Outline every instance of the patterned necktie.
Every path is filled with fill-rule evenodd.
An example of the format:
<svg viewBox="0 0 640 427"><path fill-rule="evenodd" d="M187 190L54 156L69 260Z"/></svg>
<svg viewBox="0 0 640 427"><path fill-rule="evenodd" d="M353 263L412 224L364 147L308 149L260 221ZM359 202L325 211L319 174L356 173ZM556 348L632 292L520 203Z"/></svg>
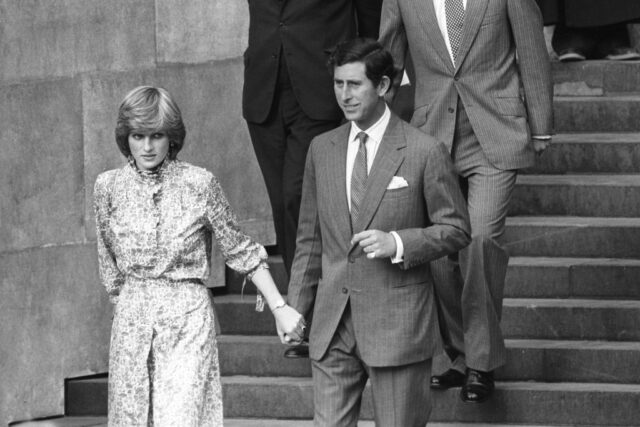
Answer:
<svg viewBox="0 0 640 427"><path fill-rule="evenodd" d="M351 181L351 213L350 211L352 228L356 221L360 205L364 197L368 173L367 168L367 157L366 144L368 137L365 132L359 132L356 137L360 142L358 151L355 160L352 172Z"/></svg>
<svg viewBox="0 0 640 427"><path fill-rule="evenodd" d="M464 14L465 12L463 4L463 0L445 0L445 7L447 30L451 47L453 59L456 66L458 51L461 43L464 20Z"/></svg>

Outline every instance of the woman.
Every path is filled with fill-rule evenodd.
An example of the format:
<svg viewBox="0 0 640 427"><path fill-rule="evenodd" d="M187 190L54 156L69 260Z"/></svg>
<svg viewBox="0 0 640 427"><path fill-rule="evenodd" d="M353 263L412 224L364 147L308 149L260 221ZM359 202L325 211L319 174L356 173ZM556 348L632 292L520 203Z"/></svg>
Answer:
<svg viewBox="0 0 640 427"><path fill-rule="evenodd" d="M211 299L204 282L208 276L212 237L216 239L228 266L247 275L257 287L274 314L281 340L300 340L305 327L303 318L282 299L267 269L265 250L238 230L235 218L216 178L209 171L175 159L183 144L186 133L179 108L164 89L144 86L130 91L120 105L116 128L116 143L129 162L124 168L103 172L95 183L95 201L100 278L115 306L111 340L109 370L109 426L222 426L221 388Z"/></svg>

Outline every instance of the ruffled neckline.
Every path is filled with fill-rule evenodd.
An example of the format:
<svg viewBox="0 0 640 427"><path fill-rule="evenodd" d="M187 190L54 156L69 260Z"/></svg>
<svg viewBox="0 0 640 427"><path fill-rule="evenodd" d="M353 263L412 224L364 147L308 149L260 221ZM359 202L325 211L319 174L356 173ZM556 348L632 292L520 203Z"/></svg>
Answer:
<svg viewBox="0 0 640 427"><path fill-rule="evenodd" d="M159 166L152 170L140 170L137 166L133 157L130 157L128 160L129 169L132 171L137 180L145 184L150 185L154 185L160 183L165 175L171 170L175 161L167 158L162 162Z"/></svg>

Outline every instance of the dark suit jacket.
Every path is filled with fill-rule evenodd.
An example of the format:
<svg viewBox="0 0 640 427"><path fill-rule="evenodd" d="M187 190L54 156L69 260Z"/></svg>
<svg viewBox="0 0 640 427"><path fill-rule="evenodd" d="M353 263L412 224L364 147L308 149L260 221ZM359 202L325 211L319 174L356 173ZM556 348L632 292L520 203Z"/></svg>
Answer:
<svg viewBox="0 0 640 427"><path fill-rule="evenodd" d="M429 136L412 127L393 114L373 163L360 211L359 222L354 225L354 232L370 229L397 232L402 239L405 251L403 264L392 264L390 259L367 259L362 250L349 244L352 234L346 192L346 157L350 122L315 138L310 147L305 172L296 250L288 292L289 304L308 318L313 311L313 320L310 333L310 356L317 360L324 355L337 327L346 304L349 299L358 347L364 361L370 366L397 366L431 358L440 341L429 262L463 248L469 241L469 221L467 211L450 158L444 147ZM405 188L386 189L394 176L404 177L408 184Z"/></svg>
<svg viewBox="0 0 640 427"><path fill-rule="evenodd" d="M304 113L310 118L318 120L340 120L343 116L335 100L332 79L326 66L330 50L339 42L353 38L358 34L377 38L380 16L381 0L248 0L250 19L248 47L244 54L245 68L243 98L243 116L248 121L261 124L268 117L276 88L280 55L284 55L294 93Z"/></svg>
<svg viewBox="0 0 640 427"><path fill-rule="evenodd" d="M392 53L397 64L402 66L409 47L415 70L415 108L411 123L451 148L454 135L456 116L455 112L458 96L462 101L476 136L487 158L497 169L517 169L530 166L535 162L530 135L549 135L553 133L553 94L549 60L544 39L540 12L534 0L472 0L467 3L462 39L458 55L458 65L454 67L438 24L432 0L384 0L379 41Z"/></svg>
<svg viewBox="0 0 640 427"><path fill-rule="evenodd" d="M587 27L600 26L637 20L640 16L640 2L636 1L622 0L536 0L543 14L545 25L560 23L572 27Z"/></svg>

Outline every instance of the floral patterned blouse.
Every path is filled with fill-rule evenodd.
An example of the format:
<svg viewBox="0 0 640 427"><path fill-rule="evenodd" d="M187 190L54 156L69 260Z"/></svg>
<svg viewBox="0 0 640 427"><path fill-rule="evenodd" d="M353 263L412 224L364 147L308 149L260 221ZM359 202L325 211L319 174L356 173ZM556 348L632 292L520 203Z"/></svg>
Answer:
<svg viewBox="0 0 640 427"><path fill-rule="evenodd" d="M158 170L151 172L140 171L131 163L120 169L110 170L99 175L95 185L94 195L97 229L97 242L100 277L113 303L117 303L119 293L127 277L139 279L198 280L204 282L209 276L212 236L214 236L229 267L242 273L250 274L260 268L266 268L266 250L239 230L236 219L216 178L206 170L181 161L167 159Z"/></svg>

